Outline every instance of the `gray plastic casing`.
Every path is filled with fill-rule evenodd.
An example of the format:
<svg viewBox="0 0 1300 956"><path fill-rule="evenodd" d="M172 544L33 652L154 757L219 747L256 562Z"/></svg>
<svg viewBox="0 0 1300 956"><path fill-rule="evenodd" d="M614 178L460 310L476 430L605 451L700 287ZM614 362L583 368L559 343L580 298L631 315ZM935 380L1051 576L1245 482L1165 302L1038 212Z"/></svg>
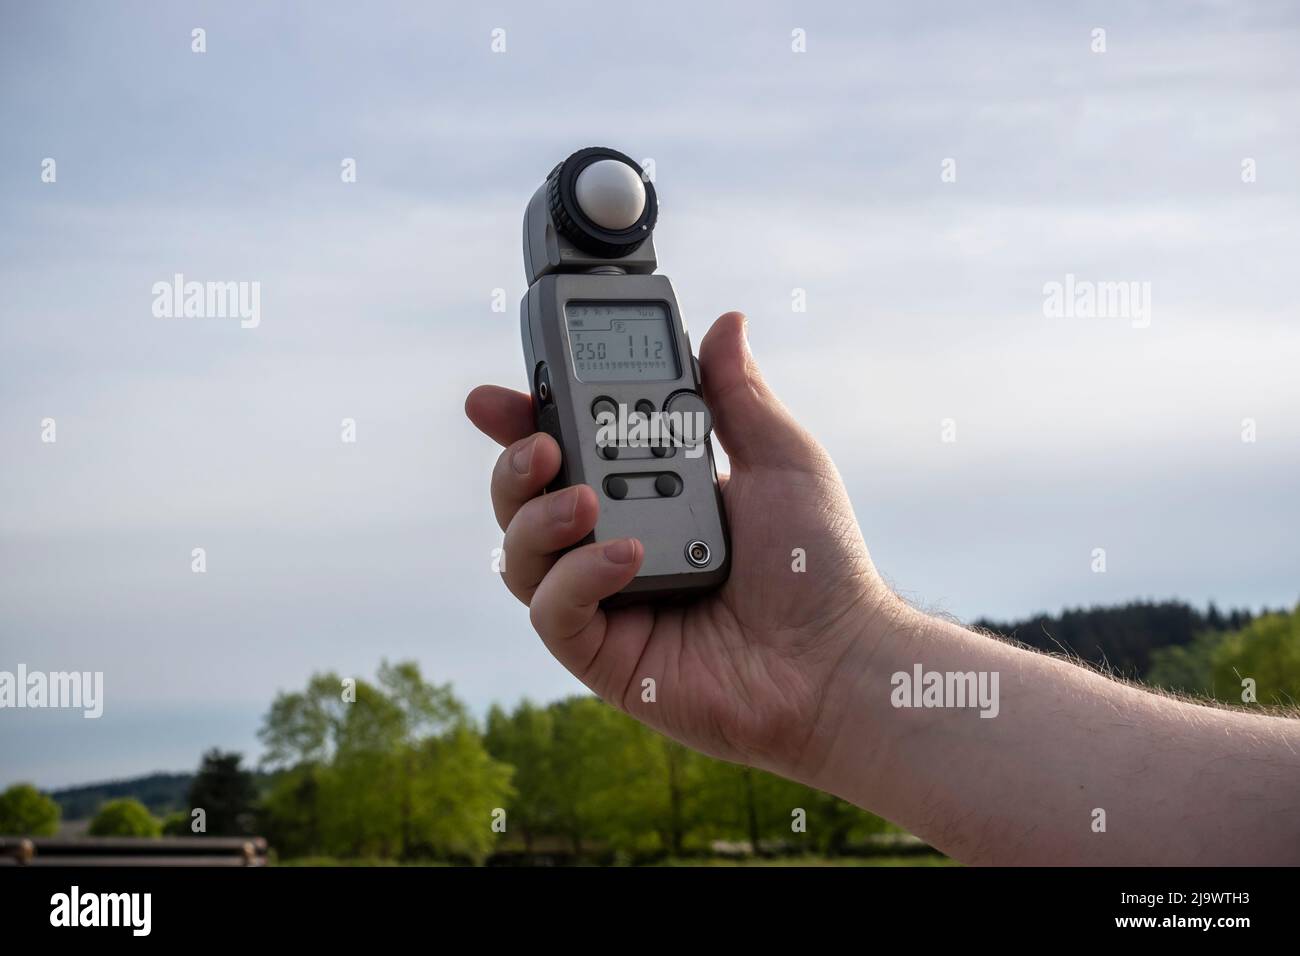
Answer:
<svg viewBox="0 0 1300 956"><path fill-rule="evenodd" d="M601 509L594 532L582 543L632 537L641 540L646 554L637 576L618 594L602 603L608 606L642 600L692 597L723 584L730 571L729 537L710 439L700 448L674 447L668 457L655 457L648 448L620 449L620 457L609 461L599 453L593 404L602 397L633 410L639 400L648 400L660 411L672 394L689 391L702 396L698 368L669 278L651 274L657 265L651 237L632 253L617 260L590 256L558 235L546 210L544 184L530 203L524 219L524 258L530 286L521 303L521 334L537 426L558 441L564 459L550 491L584 482L595 489ZM573 367L564 310L569 301L658 303L668 308L680 374L675 380L650 382L581 382ZM677 496L615 499L606 494L605 479L611 476L649 476L665 472L676 474L682 485ZM701 540L710 548L710 562L697 568L685 556L688 544ZM544 401L538 394L544 368L551 394Z"/></svg>

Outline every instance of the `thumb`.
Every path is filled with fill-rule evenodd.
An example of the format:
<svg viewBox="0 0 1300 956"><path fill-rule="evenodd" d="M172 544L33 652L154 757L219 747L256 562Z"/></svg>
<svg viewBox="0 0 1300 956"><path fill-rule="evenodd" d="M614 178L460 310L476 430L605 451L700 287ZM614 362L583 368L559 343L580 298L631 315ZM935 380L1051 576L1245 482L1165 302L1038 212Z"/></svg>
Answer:
<svg viewBox="0 0 1300 956"><path fill-rule="evenodd" d="M819 456L819 448L765 383L749 349L746 334L747 319L741 312L728 312L715 321L701 343L699 356L704 397L713 417L715 432L732 461L746 466L803 467Z"/></svg>

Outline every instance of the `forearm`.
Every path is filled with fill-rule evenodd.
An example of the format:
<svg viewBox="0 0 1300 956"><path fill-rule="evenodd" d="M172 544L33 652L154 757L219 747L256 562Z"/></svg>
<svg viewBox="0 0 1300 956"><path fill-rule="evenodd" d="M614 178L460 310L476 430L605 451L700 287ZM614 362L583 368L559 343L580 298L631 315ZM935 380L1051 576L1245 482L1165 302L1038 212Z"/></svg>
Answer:
<svg viewBox="0 0 1300 956"><path fill-rule="evenodd" d="M867 626L828 712L837 715L828 757L810 781L899 824L963 862L990 864L1271 864L1300 862L1300 721L1202 707L1139 690L1064 661L1011 645L911 611L900 610ZM912 686L919 663L924 674L982 674L986 691L997 674L994 707L967 700L965 706L902 706L920 702Z"/></svg>

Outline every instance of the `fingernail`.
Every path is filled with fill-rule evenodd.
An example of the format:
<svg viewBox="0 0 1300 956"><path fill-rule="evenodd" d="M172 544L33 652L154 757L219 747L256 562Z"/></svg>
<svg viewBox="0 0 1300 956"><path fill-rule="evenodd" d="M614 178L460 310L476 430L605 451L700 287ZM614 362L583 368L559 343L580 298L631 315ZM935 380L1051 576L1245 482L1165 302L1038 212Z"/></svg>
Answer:
<svg viewBox="0 0 1300 956"><path fill-rule="evenodd" d="M528 441L525 445L517 450L512 457L512 466L517 473L521 475L527 475L530 471L532 455L537 441L533 439Z"/></svg>
<svg viewBox="0 0 1300 956"><path fill-rule="evenodd" d="M604 549L605 557L612 563L621 565L632 563L636 555L636 548L634 540L626 538L614 541L606 545Z"/></svg>
<svg viewBox="0 0 1300 956"><path fill-rule="evenodd" d="M548 511L552 519L565 523L572 521L576 511L578 494L576 489L568 489L549 495Z"/></svg>

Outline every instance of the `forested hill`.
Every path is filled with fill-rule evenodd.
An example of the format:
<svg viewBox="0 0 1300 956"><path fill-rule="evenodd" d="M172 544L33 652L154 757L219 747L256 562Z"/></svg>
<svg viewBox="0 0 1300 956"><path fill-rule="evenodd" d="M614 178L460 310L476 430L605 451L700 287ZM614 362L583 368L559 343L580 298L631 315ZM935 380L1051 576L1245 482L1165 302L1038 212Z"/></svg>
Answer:
<svg viewBox="0 0 1300 956"><path fill-rule="evenodd" d="M1069 653L1127 678L1144 679L1151 666L1151 652L1158 648L1189 645L1196 635L1240 630L1256 617L1248 610L1220 611L1212 602L1205 612L1179 601L1160 602L1133 602L1120 606L1067 610L1058 615L1041 614L1025 620L1008 622L979 619L974 626L1005 635L1040 650Z"/></svg>
<svg viewBox="0 0 1300 956"><path fill-rule="evenodd" d="M144 776L73 787L52 791L49 795L60 806L63 820L77 820L92 817L103 802L124 797L136 798L157 816L186 808L188 790L194 777L193 773L155 773Z"/></svg>

